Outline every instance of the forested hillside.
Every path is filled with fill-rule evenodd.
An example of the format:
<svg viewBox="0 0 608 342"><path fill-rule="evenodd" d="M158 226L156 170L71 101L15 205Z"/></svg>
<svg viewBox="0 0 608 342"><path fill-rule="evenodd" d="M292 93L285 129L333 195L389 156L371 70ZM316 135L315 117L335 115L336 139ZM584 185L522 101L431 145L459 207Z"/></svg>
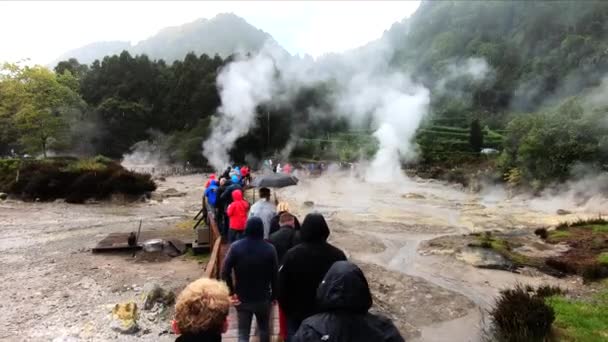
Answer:
<svg viewBox="0 0 608 342"><path fill-rule="evenodd" d="M608 2L591 2L424 1L412 17L394 25L381 39L395 49L390 62L395 67L408 72L431 91L431 111L416 136L421 164L450 164L480 160L480 148L493 148L501 152L493 166L512 183L539 184L568 178L573 166L582 163L586 166L606 170L608 163L608 81L604 81L608 71ZM198 53L197 47L212 46L222 39L212 35L218 30L238 37L240 28L233 31L218 24L204 34L197 28L210 26L218 18L164 31L154 38L141 43L142 49L134 51L150 53L133 55L128 52L107 56L88 65L73 59L58 63L54 73L38 68L22 68L9 64L0 75L0 116L2 132L0 154L7 154L12 150L36 154L47 150L106 155L117 159L137 141L154 137L166 150L170 161L203 164L200 145L211 129L212 117L221 103L215 77L235 56L210 56ZM353 160L373 153L375 142L370 133L375 127L358 127L356 132L342 116L311 120L310 108L325 111L331 86L330 82L302 89L290 103L259 107L256 127L237 142L232 154L235 160L243 160L247 154L258 157L280 152L290 142L293 158ZM479 80L469 76L447 77L455 68L473 59L488 66ZM53 124L31 139L40 128L27 118L37 116ZM174 46L195 51L180 59ZM228 21L241 28L249 24L230 15ZM172 64L160 59L162 50L171 52ZM41 89L52 98L30 96ZM298 141L289 141L294 131L300 132ZM254 53L259 46L255 43L245 47ZM251 38L260 41L266 34Z"/></svg>
<svg viewBox="0 0 608 342"><path fill-rule="evenodd" d="M165 28L153 36L133 45L128 42L99 42L86 45L68 52L59 57L57 61L73 58L84 64L88 64L107 55L118 54L124 49L133 55L145 54L152 59L162 59L168 62L172 62L176 60L183 60L187 53L193 52L198 55L205 54L212 56L218 54L224 58L236 52L257 52L268 41L273 41L272 37L265 32L258 29L236 15L225 13L210 19L201 19L178 26Z"/></svg>

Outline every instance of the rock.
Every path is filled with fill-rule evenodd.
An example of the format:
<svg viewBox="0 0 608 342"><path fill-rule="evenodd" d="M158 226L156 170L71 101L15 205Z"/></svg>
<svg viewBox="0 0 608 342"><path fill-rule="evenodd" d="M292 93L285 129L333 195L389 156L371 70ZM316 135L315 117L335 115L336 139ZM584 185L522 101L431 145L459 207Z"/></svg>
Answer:
<svg viewBox="0 0 608 342"><path fill-rule="evenodd" d="M408 193L403 195L402 194L402 198L411 199L425 199L425 196L421 195L422 194L412 193Z"/></svg>
<svg viewBox="0 0 608 342"><path fill-rule="evenodd" d="M310 207L314 206L314 202L312 201L306 201L303 203L305 207Z"/></svg>
<svg viewBox="0 0 608 342"><path fill-rule="evenodd" d="M155 304L162 304L158 311L162 311L163 308L172 305L175 301L175 294L170 290L166 290L161 287L157 284L146 284L143 288L145 298L144 303L144 310L151 310L155 308Z"/></svg>
<svg viewBox="0 0 608 342"><path fill-rule="evenodd" d="M559 209L556 211L557 215L568 215L572 213L572 212L567 210L561 209Z"/></svg>
<svg viewBox="0 0 608 342"><path fill-rule="evenodd" d="M159 193L155 192L154 192L150 194L150 200L159 202L163 200L163 195Z"/></svg>
<svg viewBox="0 0 608 342"><path fill-rule="evenodd" d="M173 188L169 188L161 193L163 197L167 198L172 197L182 197L186 195L186 193L185 192L181 192Z"/></svg>
<svg viewBox="0 0 608 342"><path fill-rule="evenodd" d="M137 304L131 301L129 302L120 304L116 304L112 311L112 321L110 325L111 329L117 332L124 334L136 334L139 330L139 325L137 324L138 314Z"/></svg>
<svg viewBox="0 0 608 342"><path fill-rule="evenodd" d="M0 192L0 200L5 200L9 197L8 196L6 193Z"/></svg>

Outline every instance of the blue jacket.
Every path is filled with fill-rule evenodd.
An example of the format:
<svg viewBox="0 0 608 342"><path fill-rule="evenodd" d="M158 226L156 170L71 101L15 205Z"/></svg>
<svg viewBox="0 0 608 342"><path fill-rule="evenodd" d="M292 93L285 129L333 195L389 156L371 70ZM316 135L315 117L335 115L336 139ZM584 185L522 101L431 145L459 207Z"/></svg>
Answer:
<svg viewBox="0 0 608 342"><path fill-rule="evenodd" d="M216 180L212 180L209 186L206 190L205 193L205 197L207 197L209 205L216 206L218 195L219 184Z"/></svg>
<svg viewBox="0 0 608 342"><path fill-rule="evenodd" d="M260 218L254 217L247 220L245 231L245 238L233 243L228 252L222 268L222 277L229 287L231 294L237 294L241 302L248 303L275 300L277 293L278 263L277 254L275 248L269 243L263 240L264 227ZM235 274L236 286L234 286L231 275L233 270Z"/></svg>

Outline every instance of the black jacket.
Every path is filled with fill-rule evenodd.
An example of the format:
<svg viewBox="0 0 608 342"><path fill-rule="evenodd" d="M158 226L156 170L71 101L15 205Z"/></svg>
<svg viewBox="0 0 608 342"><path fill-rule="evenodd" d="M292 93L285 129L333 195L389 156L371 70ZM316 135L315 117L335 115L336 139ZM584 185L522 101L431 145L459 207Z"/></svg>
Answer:
<svg viewBox="0 0 608 342"><path fill-rule="evenodd" d="M301 227L301 243L288 251L285 255L282 266L279 271L279 302L288 319L302 320L316 313L317 309L315 305L316 291L319 284L333 263L340 260L346 260L345 254L339 249L326 242L329 233L329 229L322 215L317 213L307 215Z"/></svg>
<svg viewBox="0 0 608 342"><path fill-rule="evenodd" d="M222 342L222 337L221 333L210 333L202 332L197 334L183 334L176 338L175 342Z"/></svg>
<svg viewBox="0 0 608 342"><path fill-rule="evenodd" d="M367 281L359 267L349 262L342 261L334 263L324 278L317 291L317 304L322 312L306 319L301 325L294 338L294 342L312 342L317 341L340 342L400 342L404 341L398 330L388 318L378 315L373 315L368 312L372 305L372 297Z"/></svg>
<svg viewBox="0 0 608 342"><path fill-rule="evenodd" d="M220 203L222 206L224 211L230 204L231 204L233 200L232 197L232 192L235 190L242 190L242 188L239 184L235 184L233 183L225 188L225 189L221 194L219 198Z"/></svg>
<svg viewBox="0 0 608 342"><path fill-rule="evenodd" d="M238 241L232 244L226 256L222 270L222 277L227 284L231 292L237 294L243 303L258 302L275 299L277 291L277 278L278 266L277 255L274 247L263 239L263 224L261 219L256 217L251 217L247 222L245 230L245 238ZM232 269L235 274L236 286L233 285L232 276Z"/></svg>
<svg viewBox="0 0 608 342"><path fill-rule="evenodd" d="M294 228L289 226L283 226L277 231L273 233L269 236L269 242L275 247L280 265L284 264L283 263L283 259L288 250L300 243L300 232Z"/></svg>
<svg viewBox="0 0 608 342"><path fill-rule="evenodd" d="M274 216L271 220L269 234L272 234L280 229L280 223L279 225L280 215L286 212L279 212L278 214ZM298 219L294 215L295 227L293 227L297 230L300 230L300 223Z"/></svg>

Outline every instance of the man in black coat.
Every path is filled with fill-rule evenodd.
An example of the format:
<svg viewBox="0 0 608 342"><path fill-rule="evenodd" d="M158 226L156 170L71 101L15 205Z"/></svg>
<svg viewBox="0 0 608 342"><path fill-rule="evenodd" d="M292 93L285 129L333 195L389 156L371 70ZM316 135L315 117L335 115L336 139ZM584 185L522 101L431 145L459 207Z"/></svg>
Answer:
<svg viewBox="0 0 608 342"><path fill-rule="evenodd" d="M362 271L355 265L347 261L339 261L334 263L319 286L317 292L317 304L321 312L304 320L292 341L299 342L326 341L331 342L404 342L403 338L390 319L383 316L372 314L368 312L372 305L372 298L368 283Z"/></svg>
<svg viewBox="0 0 608 342"><path fill-rule="evenodd" d="M280 228L269 237L269 242L275 247L280 265L282 265L284 257L288 250L300 243L300 232L295 229L295 217L289 213L282 213L279 219Z"/></svg>
<svg viewBox="0 0 608 342"><path fill-rule="evenodd" d="M317 288L325 275L334 262L347 259L345 254L339 249L326 242L330 232L324 217L318 213L313 213L306 216L301 228L301 243L288 251L285 256L279 272L279 303L287 318L288 334L287 342L291 339L304 319L317 313L315 302Z"/></svg>
<svg viewBox="0 0 608 342"><path fill-rule="evenodd" d="M245 230L245 238L232 244L226 256L222 270L222 277L226 282L234 300L238 316L238 329L239 341L249 341L252 316L255 315L257 323L260 342L270 342L270 321L271 303L276 298L278 263L276 252L272 245L263 240L264 229L262 219L253 216L247 222ZM236 285L234 285L232 275L233 269Z"/></svg>

